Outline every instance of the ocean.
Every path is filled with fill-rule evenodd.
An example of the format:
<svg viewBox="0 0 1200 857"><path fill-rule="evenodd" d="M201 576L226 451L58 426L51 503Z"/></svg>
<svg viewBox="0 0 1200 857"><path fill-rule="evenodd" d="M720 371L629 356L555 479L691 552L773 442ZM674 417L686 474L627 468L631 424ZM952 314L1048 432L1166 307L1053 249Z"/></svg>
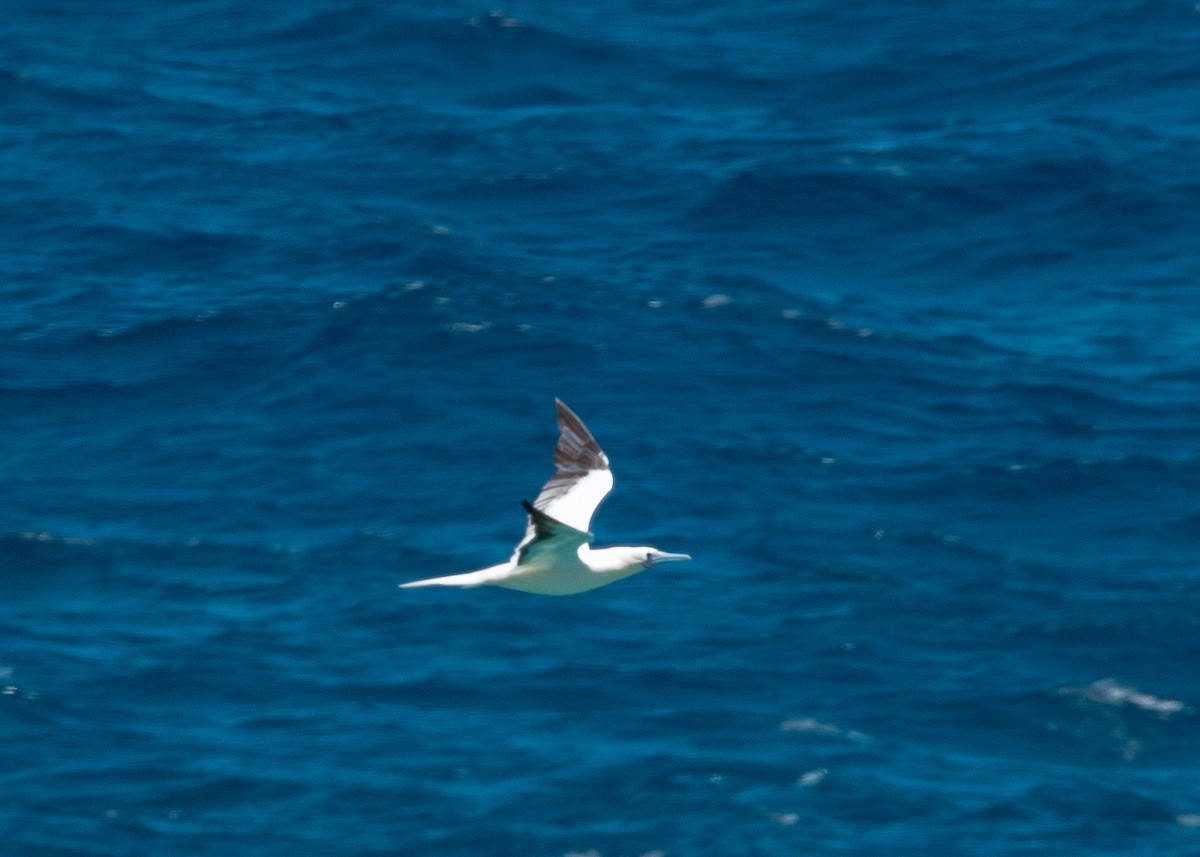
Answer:
<svg viewBox="0 0 1200 857"><path fill-rule="evenodd" d="M499 10L462 3L189 0L84 4L34 0L6 4L0 51L0 851L7 857L510 855L514 857L689 857L693 855L1200 855L1200 6L1169 0L833 3L826 0L515 2ZM398 583L502 562L524 530L522 508L552 472L555 396L578 412L611 458L617 485L592 522L598 544L650 544L694 557L582 595L557 599L492 588L399 590Z"/></svg>

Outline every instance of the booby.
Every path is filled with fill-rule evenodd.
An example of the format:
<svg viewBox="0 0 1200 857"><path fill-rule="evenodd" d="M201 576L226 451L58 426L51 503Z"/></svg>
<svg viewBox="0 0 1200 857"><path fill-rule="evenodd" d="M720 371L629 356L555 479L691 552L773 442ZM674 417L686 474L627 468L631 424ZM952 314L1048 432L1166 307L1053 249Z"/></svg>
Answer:
<svg viewBox="0 0 1200 857"><path fill-rule="evenodd" d="M577 415L556 398L557 417L560 434L553 458L556 470L532 504L521 501L528 517L526 533L507 562L470 572L403 583L400 588L431 586L471 587L493 585L542 595L570 595L601 587L661 563L691 559L687 554L667 553L652 547L616 547L592 549L593 536L588 527L596 508L612 488L614 482L607 457Z"/></svg>

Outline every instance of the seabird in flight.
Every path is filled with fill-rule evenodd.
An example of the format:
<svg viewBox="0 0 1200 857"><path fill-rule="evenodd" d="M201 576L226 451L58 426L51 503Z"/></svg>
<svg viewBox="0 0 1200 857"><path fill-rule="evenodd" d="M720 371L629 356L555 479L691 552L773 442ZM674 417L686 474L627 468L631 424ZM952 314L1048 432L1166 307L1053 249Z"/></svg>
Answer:
<svg viewBox="0 0 1200 857"><path fill-rule="evenodd" d="M526 532L509 561L472 572L405 583L400 587L441 586L470 587L492 585L543 595L570 595L601 587L663 562L689 560L689 555L668 553L649 547L617 547L592 549L593 534L588 530L593 513L614 484L607 457L580 419L560 400L556 400L560 436L554 452L555 473L544 486L533 504L521 501L529 517Z"/></svg>

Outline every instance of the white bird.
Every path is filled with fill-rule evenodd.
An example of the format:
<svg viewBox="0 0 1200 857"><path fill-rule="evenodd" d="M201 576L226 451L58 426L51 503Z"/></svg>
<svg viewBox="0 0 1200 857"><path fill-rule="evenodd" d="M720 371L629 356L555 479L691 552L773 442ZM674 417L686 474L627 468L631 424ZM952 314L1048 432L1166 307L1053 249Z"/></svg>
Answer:
<svg viewBox="0 0 1200 857"><path fill-rule="evenodd" d="M521 501L528 515L527 531L509 561L471 572L404 583L400 587L441 586L470 587L492 585L544 595L570 595L601 587L663 562L689 560L689 555L668 553L649 547L618 547L592 549L593 534L588 531L593 513L614 485L607 457L580 419L560 400L556 399L560 436L554 452L555 473L544 486L533 504Z"/></svg>

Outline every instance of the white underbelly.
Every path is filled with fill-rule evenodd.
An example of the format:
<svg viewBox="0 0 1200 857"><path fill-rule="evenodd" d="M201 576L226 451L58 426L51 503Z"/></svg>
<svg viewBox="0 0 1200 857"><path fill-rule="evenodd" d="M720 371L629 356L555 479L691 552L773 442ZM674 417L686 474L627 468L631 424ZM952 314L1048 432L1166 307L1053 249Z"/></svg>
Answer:
<svg viewBox="0 0 1200 857"><path fill-rule="evenodd" d="M627 576L592 571L581 564L578 568L557 568L532 570L514 575L505 579L496 581L495 585L530 593L548 595L568 595L580 593L606 585Z"/></svg>

